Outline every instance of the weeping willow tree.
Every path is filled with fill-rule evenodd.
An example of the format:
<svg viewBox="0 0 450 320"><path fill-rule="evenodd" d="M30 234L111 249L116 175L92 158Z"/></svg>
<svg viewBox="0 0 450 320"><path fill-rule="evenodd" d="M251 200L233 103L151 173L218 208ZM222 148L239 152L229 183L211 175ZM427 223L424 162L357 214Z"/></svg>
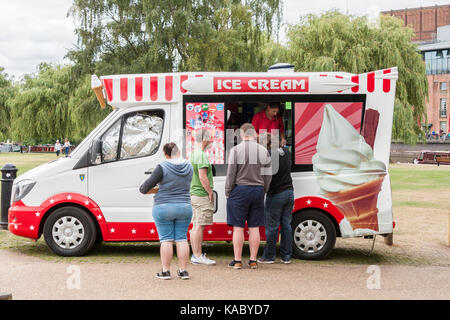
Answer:
<svg viewBox="0 0 450 320"><path fill-rule="evenodd" d="M101 74L166 72L175 71L216 71L223 70L258 71L267 69L262 48L272 34L277 34L281 21L281 0L215 0L211 1L195 0L74 0L70 13L77 25L78 46L68 53L68 57L75 62L76 69L80 76L96 72Z"/></svg>
<svg viewBox="0 0 450 320"><path fill-rule="evenodd" d="M428 86L425 70L425 65L416 45L411 42L414 35L413 30L409 28L405 28L401 20L388 16L381 16L378 27L369 24L366 17L359 17L347 16L335 11L331 11L318 16L310 15L301 18L299 23L288 28L287 39L287 53L289 61L295 65L298 71L344 71L352 73L362 73L394 66L398 66L399 78L397 82L393 127L393 139L398 139L411 144L416 143L421 132L420 123L426 122L426 113L425 104L428 94Z"/></svg>
<svg viewBox="0 0 450 320"><path fill-rule="evenodd" d="M112 110L112 109L108 107L103 109L102 110L91 88L91 78L89 74L79 81L78 87L72 92L68 105L68 111L70 115L71 131L73 141L80 141L90 133Z"/></svg>
<svg viewBox="0 0 450 320"><path fill-rule="evenodd" d="M3 141L9 138L8 134L10 130L10 109L7 102L14 94L15 88L12 83L12 82L9 78L8 74L4 73L4 68L0 67L0 141Z"/></svg>
<svg viewBox="0 0 450 320"><path fill-rule="evenodd" d="M11 111L11 127L10 134L11 138L17 141L32 142L51 142L59 138L68 137L71 132L71 126L70 116L67 105L70 97L70 90L72 83L69 66L54 66L47 64L40 64L37 74L25 76L23 83L20 84L14 97L10 98L7 103Z"/></svg>

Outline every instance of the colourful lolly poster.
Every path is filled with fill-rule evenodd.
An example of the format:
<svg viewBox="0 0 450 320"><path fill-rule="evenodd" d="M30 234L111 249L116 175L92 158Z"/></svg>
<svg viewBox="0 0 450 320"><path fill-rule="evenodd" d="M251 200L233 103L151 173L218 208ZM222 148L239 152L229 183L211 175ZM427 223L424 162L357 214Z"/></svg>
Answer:
<svg viewBox="0 0 450 320"><path fill-rule="evenodd" d="M211 164L224 164L225 154L225 147L224 140L225 136L224 107L224 103L196 103L188 102L185 107L186 117L186 158L189 159L191 153L195 148L195 134L197 130L204 129L208 130L211 133L212 143L206 151L205 151Z"/></svg>

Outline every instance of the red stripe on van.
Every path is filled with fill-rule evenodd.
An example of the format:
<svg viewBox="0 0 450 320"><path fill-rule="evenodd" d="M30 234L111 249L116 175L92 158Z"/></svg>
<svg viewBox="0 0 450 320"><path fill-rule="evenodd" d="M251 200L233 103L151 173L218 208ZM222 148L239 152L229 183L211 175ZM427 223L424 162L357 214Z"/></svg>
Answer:
<svg viewBox="0 0 450 320"><path fill-rule="evenodd" d="M351 79L351 81L357 84L359 84L359 76L357 75L358 76L353 76ZM357 85L351 88L352 92L356 93L357 91L358 93L359 87L358 85Z"/></svg>
<svg viewBox="0 0 450 320"><path fill-rule="evenodd" d="M171 101L173 97L173 76L166 76L165 79L165 97L167 101Z"/></svg>
<svg viewBox="0 0 450 320"><path fill-rule="evenodd" d="M104 79L104 84L107 95L108 100L111 101L112 101L113 97L113 88L112 83L113 83L112 79Z"/></svg>
<svg viewBox="0 0 450 320"><path fill-rule="evenodd" d="M369 73L368 72L367 79L367 88L368 92L373 92L375 88L375 73L373 72Z"/></svg>
<svg viewBox="0 0 450 320"><path fill-rule="evenodd" d="M139 77L135 78L135 100L138 101L142 101L143 95L143 79L142 77Z"/></svg>
<svg viewBox="0 0 450 320"><path fill-rule="evenodd" d="M188 91L186 90L182 87L183 82L187 80L188 78L188 76L186 75L181 75L180 78L180 90L182 93L186 93Z"/></svg>
<svg viewBox="0 0 450 320"><path fill-rule="evenodd" d="M158 77L154 76L156 77L150 77L150 97L152 101L156 101L158 98Z"/></svg>
<svg viewBox="0 0 450 320"><path fill-rule="evenodd" d="M121 101L127 101L128 97L128 78L121 78L120 81L120 97Z"/></svg>
<svg viewBox="0 0 450 320"><path fill-rule="evenodd" d="M326 212L330 214L336 221L338 224L343 220L344 216L336 206L331 202L327 199L319 197L312 196L310 197L303 197L295 199L294 204L293 212L299 211L303 209L316 208Z"/></svg>
<svg viewBox="0 0 450 320"><path fill-rule="evenodd" d="M390 83L391 83L390 79L383 79L383 90L386 94L387 93L390 91ZM385 69L387 70L383 70L383 74L386 74L391 73L391 69Z"/></svg>

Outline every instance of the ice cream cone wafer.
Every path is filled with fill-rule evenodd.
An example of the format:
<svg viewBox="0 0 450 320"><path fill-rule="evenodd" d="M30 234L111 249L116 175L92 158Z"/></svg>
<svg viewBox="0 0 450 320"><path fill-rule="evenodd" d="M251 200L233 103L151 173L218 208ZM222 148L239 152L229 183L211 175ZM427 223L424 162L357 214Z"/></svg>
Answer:
<svg viewBox="0 0 450 320"><path fill-rule="evenodd" d="M101 108L105 108L106 104L103 94L103 87L101 86L99 87L93 88L94 93L95 92L97 99L99 102L101 106Z"/></svg>
<svg viewBox="0 0 450 320"><path fill-rule="evenodd" d="M101 108L105 108L106 104L105 99L103 93L103 88L102 84L100 80L96 75L92 75L91 78L91 87L94 92L95 92L97 99L99 102L101 106Z"/></svg>
<svg viewBox="0 0 450 320"><path fill-rule="evenodd" d="M358 229L368 229L376 231L379 231L378 220L378 210L377 205L378 195L381 189L384 176L378 178L352 188L338 192L331 192L324 195L333 202L349 222L353 230Z"/></svg>

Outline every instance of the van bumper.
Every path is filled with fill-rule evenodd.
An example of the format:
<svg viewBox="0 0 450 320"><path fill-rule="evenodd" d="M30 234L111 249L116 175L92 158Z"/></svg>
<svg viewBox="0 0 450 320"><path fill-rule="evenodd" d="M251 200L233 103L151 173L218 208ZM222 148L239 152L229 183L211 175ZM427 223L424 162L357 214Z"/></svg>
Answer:
<svg viewBox="0 0 450 320"><path fill-rule="evenodd" d="M33 239L39 239L39 227L42 215L39 211L39 207L31 207L24 205L22 201L17 201L9 208L8 213L8 230L15 235Z"/></svg>

